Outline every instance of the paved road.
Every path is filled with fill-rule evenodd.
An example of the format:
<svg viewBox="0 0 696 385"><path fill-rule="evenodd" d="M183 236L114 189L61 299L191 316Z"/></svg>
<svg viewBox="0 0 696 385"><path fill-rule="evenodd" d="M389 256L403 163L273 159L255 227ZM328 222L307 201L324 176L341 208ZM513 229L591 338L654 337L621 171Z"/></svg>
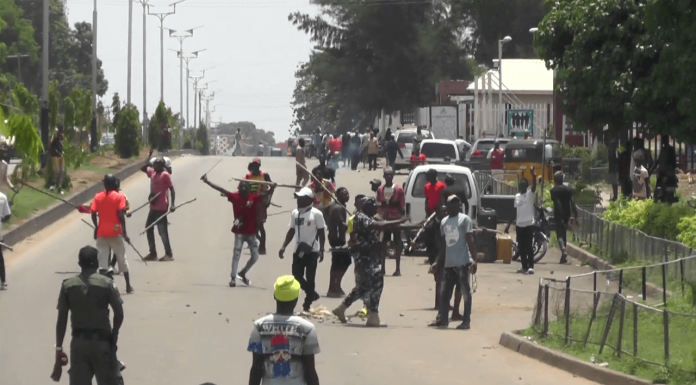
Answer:
<svg viewBox="0 0 696 385"><path fill-rule="evenodd" d="M279 260L276 255L286 231L288 214L271 216L268 223L269 255L262 257L250 274L252 287L228 288L233 239L230 230L233 221L231 206L218 194L197 180L218 159L214 157L184 157L175 161L173 178L179 203L197 196L198 201L172 215L170 228L176 261L169 263L150 263L147 267L129 252L135 295L125 295L125 323L121 332L119 354L128 367L124 373L127 384L200 384L207 381L219 384L247 384L251 357L245 350L253 320L273 310L272 284L277 276L290 273L291 259ZM367 330L357 320L348 327L330 321L316 321L322 352L316 359L321 382L334 385L375 384L497 384L572 385L591 383L499 347L498 342L501 331L525 328L529 323L539 276L520 276L513 273L517 266L500 264L480 266L478 277L478 291L474 297L472 331L432 330L425 326L433 317L433 279L426 272L422 257L408 257L402 265L403 277L387 277L380 316L387 327ZM0 294L0 385L32 385L48 383L54 355L56 302L61 281L78 271L77 254L79 247L93 243L91 230L79 220L88 217L74 213L19 245L8 256L10 290ZM215 182L233 188L228 178L245 174L248 158L227 158L208 176ZM338 172L338 185L349 186L352 194L369 192L368 180L381 176L376 172L353 172L343 169ZM294 163L288 158L265 158L263 167L277 182L294 183ZM127 179L122 185L133 205L139 205L147 198L148 182L144 174ZM130 235L141 252L147 252L145 236L136 236L144 226L146 213L142 210L129 221ZM548 263L537 266L538 274L560 276L580 272L584 268ZM277 191L275 201L284 208L270 208L270 214L291 209L295 204L290 190ZM318 271L318 289L324 294L328 285L329 256ZM318 304L333 308L340 300L322 298ZM349 290L353 275L345 277L345 289ZM119 277L116 282L124 292L124 281ZM557 262L558 255L548 257L549 262ZM393 262L389 262L388 271L393 271Z"/></svg>

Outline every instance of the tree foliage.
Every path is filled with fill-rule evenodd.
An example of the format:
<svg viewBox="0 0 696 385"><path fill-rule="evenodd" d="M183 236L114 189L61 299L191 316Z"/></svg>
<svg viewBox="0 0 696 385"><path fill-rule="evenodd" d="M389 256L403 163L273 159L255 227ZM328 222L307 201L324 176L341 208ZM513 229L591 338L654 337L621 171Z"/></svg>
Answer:
<svg viewBox="0 0 696 385"><path fill-rule="evenodd" d="M148 140L152 148L157 148L163 150L162 135L162 126L167 125L172 129L172 137L171 135L172 144L178 143L178 136L174 135L178 132L179 120L179 114L173 114L170 107L168 107L161 101L160 101L155 112L149 121L148 130Z"/></svg>
<svg viewBox="0 0 696 385"><path fill-rule="evenodd" d="M210 150L210 146L208 134L206 125L202 122L196 132L196 149L203 155L209 155Z"/></svg>
<svg viewBox="0 0 696 385"><path fill-rule="evenodd" d="M23 11L13 0L0 0L0 63L5 63L7 55L28 55L28 63L36 63L38 56L38 45L34 39L34 29L30 21L24 18ZM10 68L17 68L17 59L14 59L11 64L4 66L6 70ZM18 59L22 61L27 59Z"/></svg>
<svg viewBox="0 0 696 385"><path fill-rule="evenodd" d="M322 13L316 17L298 13L290 14L289 19L298 29L307 33L315 46L309 62L298 70L294 102L296 123L306 132L318 124L325 124L332 130L371 120L381 108L388 111L407 110L429 103L432 98L433 85L442 78L466 79L470 77L469 68L466 64L466 55L470 52L462 30L467 22L457 12L450 12L451 7L435 7L429 3L414 2L386 6L343 0L318 0Z"/></svg>
<svg viewBox="0 0 696 385"><path fill-rule="evenodd" d="M57 124L59 112L60 102L60 94L58 90L58 85L57 81L51 81L49 84L49 98L48 102L49 110L49 130L55 129Z"/></svg>
<svg viewBox="0 0 696 385"><path fill-rule="evenodd" d="M139 113L136 107L132 105L127 105L122 108L118 114L118 125L116 125L115 144L116 151L121 158L129 158L139 154L141 145L140 138L140 130Z"/></svg>

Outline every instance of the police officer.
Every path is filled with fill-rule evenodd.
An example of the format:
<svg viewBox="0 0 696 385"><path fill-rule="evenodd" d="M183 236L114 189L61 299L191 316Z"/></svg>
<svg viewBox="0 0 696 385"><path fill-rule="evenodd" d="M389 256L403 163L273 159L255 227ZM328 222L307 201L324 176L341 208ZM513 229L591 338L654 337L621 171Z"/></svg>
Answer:
<svg viewBox="0 0 696 385"><path fill-rule="evenodd" d="M79 264L82 272L77 276L66 280L62 284L58 301L58 310L56 344L56 360L53 373L51 377L56 382L60 381L61 367L67 365L68 359L62 348L68 321L68 312L71 312L72 337L70 352L71 367L69 371L70 385L91 385L95 376L98 385L123 385L119 362L116 357L116 346L119 332L124 316L120 294L112 279L97 272L99 266L97 248L86 246L79 251ZM112 329L109 320L109 305L113 309L114 316Z"/></svg>

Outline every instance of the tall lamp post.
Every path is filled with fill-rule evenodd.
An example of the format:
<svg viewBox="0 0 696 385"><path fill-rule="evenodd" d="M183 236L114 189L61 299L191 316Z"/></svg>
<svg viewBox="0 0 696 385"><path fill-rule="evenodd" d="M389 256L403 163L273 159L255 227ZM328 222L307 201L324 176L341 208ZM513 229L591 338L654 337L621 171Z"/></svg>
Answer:
<svg viewBox="0 0 696 385"><path fill-rule="evenodd" d="M146 41L147 31L147 17L148 6L149 0L137 0L142 5L143 9L143 75L143 115L142 136L144 140L146 137L146 129L148 117L147 112L147 79L146 75L147 71L147 45Z"/></svg>
<svg viewBox="0 0 696 385"><path fill-rule="evenodd" d="M206 49L192 52L191 51L190 55L186 55L182 52L178 53L186 63L186 121L184 127L190 128L189 107L190 102L189 101L189 78L190 80L189 66L190 60L198 58L198 54L206 50Z"/></svg>
<svg viewBox="0 0 696 385"><path fill-rule="evenodd" d="M499 123L496 128L496 138L501 132L497 131L502 129L503 118L502 120L501 115L503 112L502 106L502 49L504 44L513 40L510 36L506 36L498 41L498 72L499 94L498 92L499 99L499 103L498 108L500 109L500 113L498 115Z"/></svg>
<svg viewBox="0 0 696 385"><path fill-rule="evenodd" d="M148 11L149 15L156 16L160 21L160 59L160 101L163 101L164 89L163 54L164 49L163 40L164 34L163 36L164 29L163 24L165 17L176 14L176 5L186 0L181 0L171 4L168 6L173 7L172 11L162 12L159 13L155 12L154 13L149 11L149 4L148 7Z"/></svg>
<svg viewBox="0 0 696 385"><path fill-rule="evenodd" d="M168 29L169 33L169 37L172 37L178 40L180 44L180 51L179 49L178 54L180 61L180 73L179 77L180 83L180 115L183 119L183 53L183 42L185 39L193 36L193 31L200 27L197 27L192 29L186 30L181 34L178 30ZM183 146L183 135L180 135L180 148L184 147ZM183 126L179 129L183 130Z"/></svg>

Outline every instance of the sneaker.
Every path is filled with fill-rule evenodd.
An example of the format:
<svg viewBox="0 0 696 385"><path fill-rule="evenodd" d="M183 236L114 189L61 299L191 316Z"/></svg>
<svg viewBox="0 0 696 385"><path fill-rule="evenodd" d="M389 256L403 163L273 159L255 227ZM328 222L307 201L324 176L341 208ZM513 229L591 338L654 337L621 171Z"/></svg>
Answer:
<svg viewBox="0 0 696 385"><path fill-rule="evenodd" d="M172 255L168 254L159 259L160 262L166 262L173 261L174 259Z"/></svg>
<svg viewBox="0 0 696 385"><path fill-rule="evenodd" d="M146 261L156 261L158 260L157 255L156 253L150 253L146 257L142 258Z"/></svg>
<svg viewBox="0 0 696 385"><path fill-rule="evenodd" d="M49 187L49 190L53 191L54 189L55 191L55 185L53 185Z"/></svg>
<svg viewBox="0 0 696 385"><path fill-rule="evenodd" d="M232 288L236 287L236 282L234 281L230 281L229 283L229 287L233 287Z"/></svg>
<svg viewBox="0 0 696 385"><path fill-rule="evenodd" d="M534 274L534 270L531 268L529 269L528 269L527 273L528 275L532 275Z"/></svg>
<svg viewBox="0 0 696 385"><path fill-rule="evenodd" d="M470 329L470 325L469 323L465 323L463 322L462 324L458 325L456 329L463 330L468 330Z"/></svg>
<svg viewBox="0 0 696 385"><path fill-rule="evenodd" d="M433 327L438 328L445 329L449 326L447 325L449 324L441 322L440 320L436 320L428 325L429 327Z"/></svg>
<svg viewBox="0 0 696 385"><path fill-rule="evenodd" d="M250 281L246 276L246 272L240 272L238 276L245 285L248 286L250 285Z"/></svg>
<svg viewBox="0 0 696 385"><path fill-rule="evenodd" d="M8 284L5 282L1 282L0 285L0 290L7 290L8 288Z"/></svg>
<svg viewBox="0 0 696 385"><path fill-rule="evenodd" d="M516 273L521 274L527 274L527 270L521 269L520 269L516 271L518 272Z"/></svg>

